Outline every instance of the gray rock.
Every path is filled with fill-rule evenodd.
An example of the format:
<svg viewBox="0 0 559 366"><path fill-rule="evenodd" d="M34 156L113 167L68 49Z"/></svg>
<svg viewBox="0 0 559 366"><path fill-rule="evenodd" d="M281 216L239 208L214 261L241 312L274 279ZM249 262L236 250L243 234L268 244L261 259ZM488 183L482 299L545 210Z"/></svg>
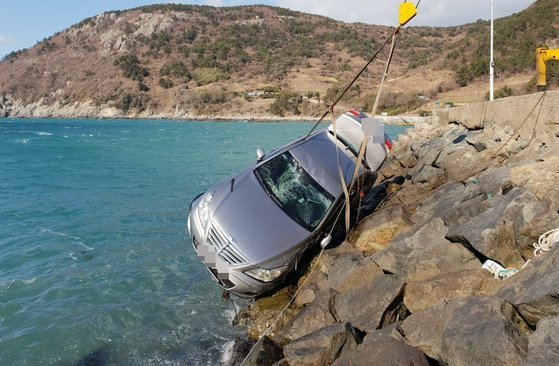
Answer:
<svg viewBox="0 0 559 366"><path fill-rule="evenodd" d="M526 356L528 337L528 329L516 312L512 305L496 297L488 298L475 298L471 297L464 300L461 306L455 309L445 327L442 340L442 348L448 363L455 365L520 365Z"/></svg>
<svg viewBox="0 0 559 366"><path fill-rule="evenodd" d="M408 344L416 348L433 359L441 361L446 359L442 347L442 337L445 326L452 313L461 303L457 301L442 301L424 311L418 312L410 315L402 322L401 327L403 333Z"/></svg>
<svg viewBox="0 0 559 366"><path fill-rule="evenodd" d="M343 293L357 288L363 285L364 282L383 275L383 271L378 266L370 257L348 262L345 258L336 262L329 270L328 281L330 287L339 292Z"/></svg>
<svg viewBox="0 0 559 366"><path fill-rule="evenodd" d="M334 306L335 298L337 294L336 291L331 290L329 291L319 293L318 298L310 304L305 307L294 319L292 323L288 328L286 336L288 340L296 339L304 336L317 330L336 323Z"/></svg>
<svg viewBox="0 0 559 366"><path fill-rule="evenodd" d="M419 228L411 237L396 240L392 245L385 250L371 256L383 271L395 274L406 281L421 281L430 279L443 273L449 273L469 269L478 269L481 265L478 259L469 251L461 245L453 243L444 238L448 230L441 218L435 218Z"/></svg>
<svg viewBox="0 0 559 366"><path fill-rule="evenodd" d="M246 366L269 365L273 364L284 357L280 348L272 341L267 337L265 337L257 344L253 341L240 338L235 339L234 344L230 352L227 364L227 366L238 366L242 365Z"/></svg>
<svg viewBox="0 0 559 366"><path fill-rule="evenodd" d="M407 147L399 151L396 158L399 164L405 168L411 168L415 165L416 161L416 157L414 153L411 148Z"/></svg>
<svg viewBox="0 0 559 366"><path fill-rule="evenodd" d="M401 317L405 317L405 310L402 306L401 299L402 301L404 282L391 275L383 275L370 280L364 279L364 285L348 292L340 294L336 297L335 306L337 318L340 321L350 322L356 327L364 331L369 332L397 321Z"/></svg>
<svg viewBox="0 0 559 366"><path fill-rule="evenodd" d="M425 222L439 216L444 222L447 227L457 226L465 222L469 219L485 211L489 208L489 204L485 203L485 197L479 186L475 184L463 184L458 182L449 184L434 192L418 204L412 219L417 222Z"/></svg>
<svg viewBox="0 0 559 366"><path fill-rule="evenodd" d="M480 153L477 152L475 148L463 142L457 144L453 143L446 145L440 153L437 159L433 164L434 166L442 169L448 173L448 179L454 179L458 178L462 179L468 172L473 172L480 167Z"/></svg>
<svg viewBox="0 0 559 366"><path fill-rule="evenodd" d="M494 295L501 283L500 279L495 279L493 275L488 271L479 267L478 269L442 274L436 277L426 281L408 283L405 290L404 299L404 303L410 312L414 313L425 310L437 303L443 300L447 300L472 296L485 296Z"/></svg>
<svg viewBox="0 0 559 366"><path fill-rule="evenodd" d="M495 196L502 192L502 187L511 182L511 176L510 178L511 171L511 167L500 167L491 169L480 174L478 178L474 178L470 181L474 184L478 185L481 190L485 193L490 195Z"/></svg>
<svg viewBox="0 0 559 366"><path fill-rule="evenodd" d="M555 246L549 252L534 259L523 269L513 276L505 280L502 288L498 293L498 295L515 306L526 321L532 326L536 326L541 318L559 315L559 281L556 281L559 277L559 246Z"/></svg>
<svg viewBox="0 0 559 366"><path fill-rule="evenodd" d="M525 261L521 254L520 249L516 246L513 223L503 218L503 215L508 205L516 198L520 196L525 190L520 188L515 188L505 195L498 195L494 197L489 197L491 208L483 213L474 217L465 223L456 227L450 228L446 236L447 239L455 243L460 243L474 252L481 258L489 258L497 261L507 267L511 266L519 268L523 265Z"/></svg>
<svg viewBox="0 0 559 366"><path fill-rule="evenodd" d="M355 329L348 323L339 323L323 328L291 342L284 347L284 354L286 359L290 365L304 366L327 365L332 363L335 359L349 351L354 350L361 341Z"/></svg>
<svg viewBox="0 0 559 366"><path fill-rule="evenodd" d="M473 147L474 147L477 152L481 152L487 149L487 144L484 142L480 141L474 137L467 137L466 140L467 143Z"/></svg>
<svg viewBox="0 0 559 366"><path fill-rule="evenodd" d="M431 165L423 165L419 171L416 175L412 177L412 183L428 183L434 188L438 187L445 183L447 176L446 172L442 170Z"/></svg>
<svg viewBox="0 0 559 366"><path fill-rule="evenodd" d="M527 359L524 365L527 366L552 365L559 365L559 317L556 316L542 319L538 324L536 330L529 339L529 347Z"/></svg>
<svg viewBox="0 0 559 366"><path fill-rule="evenodd" d="M403 365L416 366L430 366L429 361L423 353L401 341L389 336L381 336L370 342L364 343L351 353L347 353L334 362L333 365L344 366L378 365L389 366L399 366Z"/></svg>
<svg viewBox="0 0 559 366"><path fill-rule="evenodd" d="M442 302L427 310L410 316L402 324L402 329L409 344L419 349L429 356L444 364L459 365L520 365L526 356L527 352L529 330L512 305L497 297L470 297L468 298L451 300L449 303Z"/></svg>

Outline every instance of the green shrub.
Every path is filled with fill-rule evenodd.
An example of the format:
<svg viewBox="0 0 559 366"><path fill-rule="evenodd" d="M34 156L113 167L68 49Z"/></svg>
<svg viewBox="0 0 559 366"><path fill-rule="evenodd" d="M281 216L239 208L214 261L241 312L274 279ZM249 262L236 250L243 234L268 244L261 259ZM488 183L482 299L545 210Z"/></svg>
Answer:
<svg viewBox="0 0 559 366"><path fill-rule="evenodd" d="M149 100L149 96L146 94L134 94L128 93L122 95L117 102L115 106L125 112L127 112L132 109L136 109L136 111L140 112L144 111L147 107Z"/></svg>
<svg viewBox="0 0 559 366"><path fill-rule="evenodd" d="M165 89L168 89L173 87L174 85L173 81L169 79L164 78L160 78L159 81L159 85Z"/></svg>
<svg viewBox="0 0 559 366"><path fill-rule="evenodd" d="M144 77L149 76L149 71L145 68L141 66L138 57L134 55L123 55L114 62L115 66L119 66L123 72L123 75L127 78L134 79L132 80L142 81Z"/></svg>
<svg viewBox="0 0 559 366"><path fill-rule="evenodd" d="M295 115L299 115L300 113L299 107L303 99L296 93L281 93L275 100L270 107L270 113L280 116L285 116L286 112Z"/></svg>
<svg viewBox="0 0 559 366"><path fill-rule="evenodd" d="M169 76L178 78L181 77L190 78L191 76L187 66L181 61L175 61L177 60L166 63L163 67L162 66L159 72L160 76Z"/></svg>
<svg viewBox="0 0 559 366"><path fill-rule="evenodd" d="M204 85L219 81L220 80L227 80L230 76L225 72L218 68L198 68L193 71L193 75L194 80L196 80L199 85Z"/></svg>

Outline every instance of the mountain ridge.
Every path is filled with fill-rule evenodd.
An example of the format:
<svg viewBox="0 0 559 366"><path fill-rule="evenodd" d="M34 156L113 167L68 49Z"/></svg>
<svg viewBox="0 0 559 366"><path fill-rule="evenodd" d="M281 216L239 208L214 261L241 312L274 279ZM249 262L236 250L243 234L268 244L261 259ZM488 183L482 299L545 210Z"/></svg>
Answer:
<svg viewBox="0 0 559 366"><path fill-rule="evenodd" d="M169 5L152 5L128 10L107 12L84 20L40 42L31 48L6 55L0 65L0 116L125 117L162 117L175 118L228 116L313 118L320 114L366 60L392 32L392 27L340 22L329 18L270 6L241 6L226 8L175 4ZM432 108L434 100L456 102L482 100L488 61L483 54L489 22L481 21L454 27L411 27L402 29L380 110L391 114ZM551 0L539 0L524 11L496 21L497 39L496 55L498 75L497 86L511 83L510 92L521 93L535 87L529 84L535 73L529 69L528 56L532 48L559 38L559 6ZM341 103L369 111L384 65L380 60L388 57L386 48ZM558 67L551 66L550 79L554 86ZM522 48L514 43L520 33L526 39Z"/></svg>

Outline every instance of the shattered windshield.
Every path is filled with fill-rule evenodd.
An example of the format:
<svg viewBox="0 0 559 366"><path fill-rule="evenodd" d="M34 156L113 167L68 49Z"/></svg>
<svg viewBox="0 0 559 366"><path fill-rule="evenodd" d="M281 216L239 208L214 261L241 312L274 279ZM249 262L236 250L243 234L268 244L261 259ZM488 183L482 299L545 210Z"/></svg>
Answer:
<svg viewBox="0 0 559 366"><path fill-rule="evenodd" d="M260 166L255 170L255 174L261 184L268 194L283 210L288 216L308 230L311 231L317 226L328 210L334 201L334 197L330 194L312 178L289 152L285 152Z"/></svg>

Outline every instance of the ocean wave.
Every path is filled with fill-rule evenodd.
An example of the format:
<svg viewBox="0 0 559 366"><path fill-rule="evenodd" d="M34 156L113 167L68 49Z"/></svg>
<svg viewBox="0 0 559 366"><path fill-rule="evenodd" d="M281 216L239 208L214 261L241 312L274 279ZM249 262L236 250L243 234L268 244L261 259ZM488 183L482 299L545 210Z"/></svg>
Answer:
<svg viewBox="0 0 559 366"><path fill-rule="evenodd" d="M34 284L37 280L37 276L29 279L12 279L8 281L1 283L0 284L0 288L8 289L12 287L13 286L25 286Z"/></svg>
<svg viewBox="0 0 559 366"><path fill-rule="evenodd" d="M54 133L40 131L35 133L38 135L41 136L52 136L53 134Z"/></svg>
<svg viewBox="0 0 559 366"><path fill-rule="evenodd" d="M83 247L86 251L90 251L94 250L94 247L91 247L82 242L80 237L74 236L70 234L59 232L46 228L44 228L40 227L41 233L47 233L63 237L70 239L75 243Z"/></svg>
<svg viewBox="0 0 559 366"><path fill-rule="evenodd" d="M29 143L30 139L16 139L15 142L18 143L25 144Z"/></svg>

